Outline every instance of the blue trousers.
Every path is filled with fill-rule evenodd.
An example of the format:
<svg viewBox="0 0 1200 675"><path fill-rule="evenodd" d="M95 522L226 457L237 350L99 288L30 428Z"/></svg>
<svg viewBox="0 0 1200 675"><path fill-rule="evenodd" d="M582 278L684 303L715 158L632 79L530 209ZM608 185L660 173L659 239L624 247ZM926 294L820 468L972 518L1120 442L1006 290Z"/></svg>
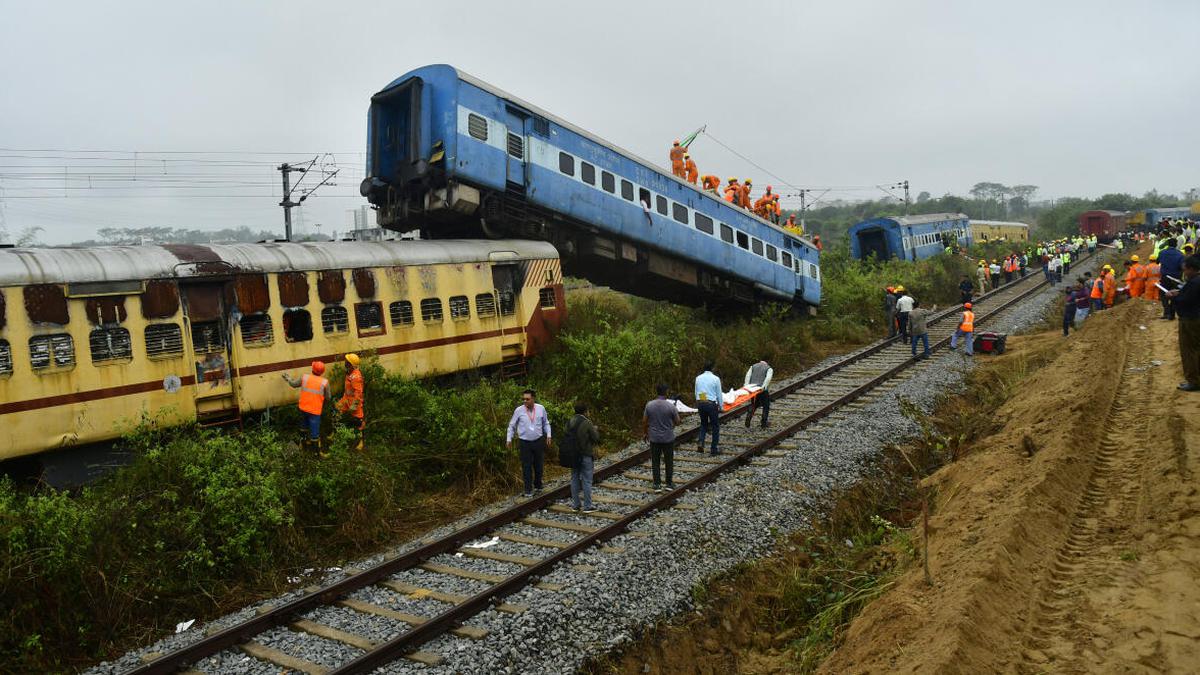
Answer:
<svg viewBox="0 0 1200 675"><path fill-rule="evenodd" d="M916 349L918 340L923 341L924 353L925 356L929 356L930 352L929 347L929 342L928 333L917 335L913 335L911 343L912 355L916 357Z"/></svg>
<svg viewBox="0 0 1200 675"><path fill-rule="evenodd" d="M700 428L698 440L699 449L703 451L706 433L711 431L711 454L718 454L718 449L720 425L720 409L717 403L712 401L701 401L697 403L700 420Z"/></svg>
<svg viewBox="0 0 1200 675"><path fill-rule="evenodd" d="M965 350L968 355L973 355L973 332L966 332L956 328L955 332L951 338L951 349L955 349L957 346L957 342L960 336L965 338Z"/></svg>
<svg viewBox="0 0 1200 675"><path fill-rule="evenodd" d="M318 440L320 436L321 415L304 412L302 411L301 429L307 432L309 440Z"/></svg>
<svg viewBox="0 0 1200 675"><path fill-rule="evenodd" d="M578 465L571 470L571 493L573 508L581 509L580 494L583 494L582 508L591 509L593 505L591 495L593 478L594 456L580 456Z"/></svg>

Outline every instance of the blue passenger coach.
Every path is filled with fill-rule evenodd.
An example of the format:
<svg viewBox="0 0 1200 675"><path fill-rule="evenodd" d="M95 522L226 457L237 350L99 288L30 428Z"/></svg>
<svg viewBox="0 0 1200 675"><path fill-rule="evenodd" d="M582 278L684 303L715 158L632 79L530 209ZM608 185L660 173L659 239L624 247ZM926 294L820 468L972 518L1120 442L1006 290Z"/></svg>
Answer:
<svg viewBox="0 0 1200 675"><path fill-rule="evenodd" d="M564 271L632 293L692 304L752 304L765 299L814 306L821 300L818 252L812 243L703 191L644 160L486 83L446 65L431 65L407 73L373 96L368 119L367 176L360 189L376 208L379 225L401 231L420 229L424 237L511 236L549 240L559 249Z"/></svg>
<svg viewBox="0 0 1200 675"><path fill-rule="evenodd" d="M965 248L972 243L970 224L966 214L937 214L906 216L880 217L859 222L850 228L849 235L852 258L865 259L873 255L877 260L886 260L893 257L903 260L918 260L943 252L951 243Z"/></svg>

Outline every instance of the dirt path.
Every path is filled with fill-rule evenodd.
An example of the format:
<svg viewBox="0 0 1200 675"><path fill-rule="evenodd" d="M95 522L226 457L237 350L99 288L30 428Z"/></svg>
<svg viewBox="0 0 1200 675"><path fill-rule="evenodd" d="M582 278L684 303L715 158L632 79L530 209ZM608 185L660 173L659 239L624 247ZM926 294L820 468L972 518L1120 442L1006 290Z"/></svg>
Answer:
<svg viewBox="0 0 1200 675"><path fill-rule="evenodd" d="M927 479L936 496L929 546L934 587L926 586L918 569L905 573L893 590L868 607L850 627L845 643L821 667L827 673L926 672L1197 672L1200 668L1200 490L1194 470L1200 460L1200 396L1175 390L1181 379L1174 323L1157 320L1157 306L1135 301L1090 319L1086 329L1066 340L1054 333L1016 340L1015 350L1056 349L1059 357L1030 377L1022 391L998 411L1004 427L967 456Z"/></svg>

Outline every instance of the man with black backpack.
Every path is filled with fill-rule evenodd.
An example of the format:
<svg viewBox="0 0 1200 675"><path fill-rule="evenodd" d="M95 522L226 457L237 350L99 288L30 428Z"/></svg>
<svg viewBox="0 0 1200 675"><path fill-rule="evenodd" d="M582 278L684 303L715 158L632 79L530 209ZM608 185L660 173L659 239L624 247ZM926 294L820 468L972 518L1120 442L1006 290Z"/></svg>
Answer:
<svg viewBox="0 0 1200 675"><path fill-rule="evenodd" d="M581 509L580 493L582 492L582 513L591 513L596 511L592 503L591 493L594 463L594 446L599 440L597 428L586 416L587 405L577 401L574 406L575 415L567 424L565 433L559 442L559 461L562 466L571 468L571 490L572 506L577 511Z"/></svg>
<svg viewBox="0 0 1200 675"><path fill-rule="evenodd" d="M675 487L673 480L673 455L675 440L674 427L679 424L680 418L675 402L667 399L668 388L667 384L659 384L656 389L657 397L646 404L643 419L643 436L649 443L651 449L653 485L656 492L663 491L660 475L660 458L665 463L666 489L672 491Z"/></svg>

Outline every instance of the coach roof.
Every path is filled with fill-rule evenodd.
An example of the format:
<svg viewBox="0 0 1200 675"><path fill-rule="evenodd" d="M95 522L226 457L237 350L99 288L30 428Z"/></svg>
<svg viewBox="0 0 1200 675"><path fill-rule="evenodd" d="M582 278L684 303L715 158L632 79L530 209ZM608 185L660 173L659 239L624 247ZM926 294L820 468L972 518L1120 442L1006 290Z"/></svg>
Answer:
<svg viewBox="0 0 1200 675"><path fill-rule="evenodd" d="M329 242L285 242L250 244L108 246L73 248L24 248L0 249L0 286L72 282L76 283L140 279L193 277L248 272L267 273L293 271L483 262L490 260L558 258L557 250L550 243L525 240L457 240L451 241Z"/></svg>

